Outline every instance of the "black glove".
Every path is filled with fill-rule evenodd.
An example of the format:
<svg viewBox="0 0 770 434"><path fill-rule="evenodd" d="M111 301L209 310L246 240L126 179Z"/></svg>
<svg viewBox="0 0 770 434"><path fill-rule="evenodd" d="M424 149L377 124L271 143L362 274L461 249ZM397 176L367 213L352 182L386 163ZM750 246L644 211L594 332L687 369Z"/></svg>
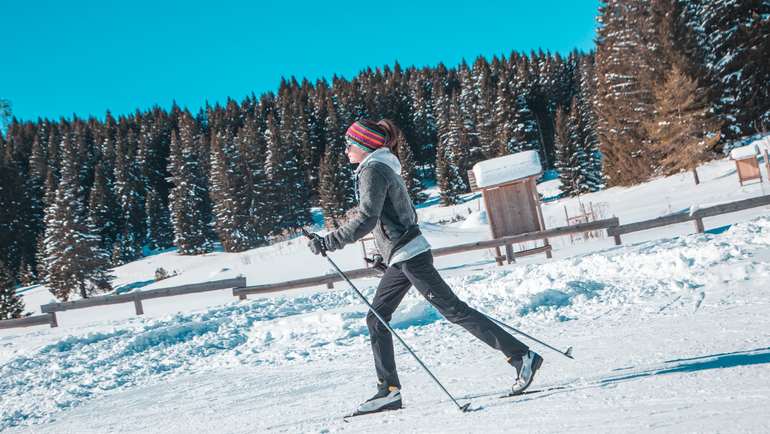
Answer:
<svg viewBox="0 0 770 434"><path fill-rule="evenodd" d="M371 267L383 272L387 271L387 265L385 264L382 256L378 254L374 254L372 258L365 257L364 260L369 263Z"/></svg>
<svg viewBox="0 0 770 434"><path fill-rule="evenodd" d="M308 242L308 246L313 253L317 255L320 254L325 256L327 248L326 249L326 244L323 237L319 236L318 234L312 233L311 238Z"/></svg>

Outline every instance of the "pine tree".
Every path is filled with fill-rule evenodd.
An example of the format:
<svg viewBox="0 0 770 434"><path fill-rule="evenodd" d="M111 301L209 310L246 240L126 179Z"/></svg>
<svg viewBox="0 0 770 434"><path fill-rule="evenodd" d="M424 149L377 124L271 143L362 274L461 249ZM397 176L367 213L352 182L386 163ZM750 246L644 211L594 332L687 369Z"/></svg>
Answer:
<svg viewBox="0 0 770 434"><path fill-rule="evenodd" d="M94 225L101 240L101 247L107 251L111 250L118 238L118 221L120 217L119 208L108 180L105 175L104 162L96 166L93 188L91 190L88 203L88 215L89 219Z"/></svg>
<svg viewBox="0 0 770 434"><path fill-rule="evenodd" d="M578 128L583 150L587 161L585 169L585 181L590 191L594 192L604 188L602 165L602 157L599 147L599 142L596 130L597 121L593 103L596 93L596 78L594 72L593 56L588 55L581 58L579 72L580 77L579 90L577 96L577 106L579 119Z"/></svg>
<svg viewBox="0 0 770 434"><path fill-rule="evenodd" d="M474 112L475 120L475 124L477 128L479 145L482 151L482 155L476 160L472 156L468 166L471 166L482 159L491 158L497 155L497 147L495 141L494 105L496 97L496 88L493 81L491 68L485 57L479 56L474 62L472 69L471 76L476 103Z"/></svg>
<svg viewBox="0 0 770 434"><path fill-rule="evenodd" d="M658 154L665 156L659 162L659 172L668 175L684 170L692 170L697 184L698 180L696 169L698 165L712 156L714 147L719 140L719 124L710 113L704 90L698 86L697 81L688 77L677 65L673 65L667 76L663 86L655 90L655 116L644 125Z"/></svg>
<svg viewBox="0 0 770 434"><path fill-rule="evenodd" d="M26 161L34 140L35 134L33 130L12 123L8 131L8 138L3 154L0 154L0 261L4 261L13 276L20 276L22 264L34 263L35 259L34 243L38 224L32 222L36 217L33 206L35 193L31 189Z"/></svg>
<svg viewBox="0 0 770 434"><path fill-rule="evenodd" d="M10 154L0 155L0 261L4 262L12 275L17 276L25 248L24 241L24 235L27 230L26 226L29 219L29 208L23 181L18 165L10 159Z"/></svg>
<svg viewBox="0 0 770 434"><path fill-rule="evenodd" d="M192 255L210 252L213 246L209 236L208 201L208 193L201 168L197 141L200 140L194 121L186 111L180 120L179 127L179 133L173 130L170 147L170 154L168 170L171 175L171 180L173 187L170 194L169 203L171 218L174 229L174 243L181 255Z"/></svg>
<svg viewBox="0 0 770 434"><path fill-rule="evenodd" d="M292 115L294 111L294 107L286 107L286 114L277 126L278 138L273 142L274 146L270 151L273 159L274 179L280 183L282 191L281 200L283 218L279 224L280 230L293 230L311 223L309 208L309 193L303 168L301 164L301 150L297 143L295 134L298 126L296 120Z"/></svg>
<svg viewBox="0 0 770 434"><path fill-rule="evenodd" d="M412 74L409 83L409 91L411 104L412 122L415 132L415 137L413 142L408 142L414 145L414 155L417 164L423 164L422 154L421 150L427 148L430 144L435 143L436 127L436 122L434 117L431 93L432 89L431 82L427 77L427 74L424 69L422 72Z"/></svg>
<svg viewBox="0 0 770 434"><path fill-rule="evenodd" d="M401 175L411 199L415 203L419 203L425 200L425 196L422 192L423 188L417 174L413 153L410 145L406 138L402 137L397 141L396 152L401 164Z"/></svg>
<svg viewBox="0 0 770 434"><path fill-rule="evenodd" d="M319 190L320 205L324 213L325 223L328 228L336 228L340 226L347 210L353 207L355 203L354 198L353 174L345 153L345 145L343 137L339 132L341 128L336 110L330 98L327 102L325 130L332 133L328 138L325 156L321 163Z"/></svg>
<svg viewBox="0 0 770 434"><path fill-rule="evenodd" d="M136 133L130 128L124 133L119 133L117 138L115 176L115 195L121 212L120 217L119 233L112 252L112 260L116 265L132 261L142 256L142 249L146 235L145 190L146 183L142 174L142 167L144 160L144 154L140 152Z"/></svg>
<svg viewBox="0 0 770 434"><path fill-rule="evenodd" d="M707 79L715 91L711 103L715 105L717 114L723 125L722 132L725 138L732 139L768 128L770 116L770 69L767 60L770 49L770 3L764 0L698 0L689 5L690 26L703 52L703 61L709 74Z"/></svg>
<svg viewBox="0 0 770 434"><path fill-rule="evenodd" d="M112 277L108 274L109 255L100 245L100 239L92 222L88 221L82 199L82 188L79 184L79 166L76 145L70 132L62 142L63 164L61 177L53 203L46 210L47 221L51 224L46 228L45 251L46 283L50 290L59 300L67 301L74 292L84 299L96 292L111 290L110 281Z"/></svg>
<svg viewBox="0 0 770 434"><path fill-rule="evenodd" d="M461 175L460 152L462 132L463 128L457 93L454 93L449 103L449 110L445 112L448 119L441 121L442 126L439 131L439 145L437 149L436 172L441 202L445 206L459 203L460 194L466 191L466 185Z"/></svg>
<svg viewBox="0 0 770 434"><path fill-rule="evenodd" d="M268 200L268 186L265 171L265 146L261 136L259 121L257 117L258 108L254 115L246 118L243 126L238 132L235 141L241 155L242 173L244 173L244 180L241 200L246 207L248 218L247 226L253 238L252 245L257 246L264 245L271 229L269 217L272 213L273 203Z"/></svg>
<svg viewBox="0 0 770 434"><path fill-rule="evenodd" d="M6 266L4 262L0 261L0 320L12 319L21 317L24 311L24 304L20 297L16 293L16 283L10 271Z"/></svg>
<svg viewBox="0 0 770 434"><path fill-rule="evenodd" d="M458 132L459 135L457 147L462 146L461 152L455 156L459 165L458 169L462 174L465 168L470 167L477 162L484 159L484 151L480 142L479 131L476 123L478 107L480 103L471 72L464 60L463 60L458 68L458 74L460 89L457 97L458 101L458 119L461 123L462 130Z"/></svg>
<svg viewBox="0 0 770 434"><path fill-rule="evenodd" d="M0 98L0 137L4 134L12 116L12 108L10 101L6 100L7 99Z"/></svg>
<svg viewBox="0 0 770 434"><path fill-rule="evenodd" d="M555 168L559 174L559 177L561 182L560 189L564 194L572 196L576 195L580 193L580 184L581 171L577 161L577 150L578 144L574 125L571 124L570 114L560 107L557 111L555 123L556 138L555 143Z"/></svg>
<svg viewBox="0 0 770 434"><path fill-rule="evenodd" d="M520 115L507 79L504 78L497 81L494 120L497 130L494 136L492 149L495 150L487 156L491 158L519 152L525 149L525 144L519 141L521 135L516 133L517 125Z"/></svg>
<svg viewBox="0 0 770 434"><path fill-rule="evenodd" d="M511 122L513 126L513 141L517 144L512 151L514 153L529 150L534 150L543 151L544 147L541 139L541 135L537 120L530 106L529 102L532 97L532 80L528 62L526 56L520 56L514 66L514 74L511 80L511 90L514 96L514 108L511 112Z"/></svg>
<svg viewBox="0 0 770 434"><path fill-rule="evenodd" d="M171 246L173 242L173 228L171 224L167 200L169 192L168 173L166 169L168 157L171 126L168 122L166 115L156 107L149 116L144 117L140 128L139 147L143 159L141 163L142 179L145 184L145 195L144 199L146 220L144 225L146 229L145 239L147 246L151 249L163 249Z"/></svg>
<svg viewBox="0 0 770 434"><path fill-rule="evenodd" d="M249 219L249 202L244 184L247 179L243 169L242 157L229 130L225 129L213 135L211 143L211 170L210 195L214 204L215 224L216 229L225 251L232 252L237 252L249 249L255 245L255 237Z"/></svg>
<svg viewBox="0 0 770 434"><path fill-rule="evenodd" d="M37 279L37 253L36 242L42 235L45 229L44 222L44 213L45 205L44 200L46 179L49 171L46 155L48 146L49 132L50 127L48 122L44 121L39 128L33 144L29 161L29 177L27 181L28 186L27 189L30 193L30 219L29 223L31 231L29 240L26 240L30 249L34 249L35 253L32 257L25 261L25 265L29 270L29 276L25 278Z"/></svg>
<svg viewBox="0 0 770 434"><path fill-rule="evenodd" d="M652 99L651 84L655 82L655 69L651 64L657 49L650 39L655 36L645 0L607 0L600 9L600 27L598 33L596 59L597 90L596 107L600 121L597 127L602 152L605 174L609 185L628 185L644 181L652 175L656 161L659 157L650 151L643 123L651 118L652 110Z"/></svg>

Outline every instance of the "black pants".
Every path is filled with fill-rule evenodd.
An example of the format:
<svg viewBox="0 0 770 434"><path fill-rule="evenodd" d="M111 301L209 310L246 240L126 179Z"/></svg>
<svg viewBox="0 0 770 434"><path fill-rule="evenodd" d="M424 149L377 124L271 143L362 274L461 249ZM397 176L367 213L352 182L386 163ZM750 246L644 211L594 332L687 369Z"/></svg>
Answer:
<svg viewBox="0 0 770 434"><path fill-rule="evenodd" d="M372 304L374 308L388 323L394 312L409 289L412 285L448 320L463 327L475 336L490 346L503 352L506 357L516 359L522 357L528 350L527 346L506 332L502 328L458 298L444 281L434 267L432 253L428 251L408 260L389 267L380 282ZM396 370L392 337L387 328L381 324L373 312L368 312L367 323L369 329L378 380L382 385L401 387Z"/></svg>

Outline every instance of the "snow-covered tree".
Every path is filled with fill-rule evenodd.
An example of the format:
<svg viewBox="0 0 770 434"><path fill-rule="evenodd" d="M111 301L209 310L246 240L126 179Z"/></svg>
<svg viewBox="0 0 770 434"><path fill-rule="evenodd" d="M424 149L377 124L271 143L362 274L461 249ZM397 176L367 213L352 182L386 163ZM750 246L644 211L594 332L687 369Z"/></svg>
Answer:
<svg viewBox="0 0 770 434"><path fill-rule="evenodd" d="M602 166L602 156L600 151L596 128L597 122L595 108L592 102L595 100L596 90L596 78L594 72L593 56L588 55L581 59L579 69L579 90L577 96L578 132L586 160L585 169L585 182L591 192L598 191L604 187L604 182Z"/></svg>
<svg viewBox="0 0 770 434"><path fill-rule="evenodd" d="M24 304L20 297L16 294L16 282L12 275L10 270L6 266L4 262L0 261L0 320L17 318L21 317L24 311Z"/></svg>
<svg viewBox="0 0 770 434"><path fill-rule="evenodd" d="M248 177L244 172L243 159L232 135L227 129L224 129L213 135L211 143L211 171L210 194L213 204L215 219L215 227L224 248L227 252L236 252L246 250L255 246L256 240L250 220L249 208L250 204L249 195L246 184Z"/></svg>
<svg viewBox="0 0 770 434"><path fill-rule="evenodd" d="M339 132L341 128L332 99L328 99L327 106L326 131L333 131L337 133L329 136L326 147L326 153L321 163L319 190L319 201L324 213L325 223L328 228L335 228L339 226L347 211L355 205L353 174L345 152L345 144L343 136Z"/></svg>
<svg viewBox="0 0 770 434"><path fill-rule="evenodd" d="M716 107L716 112L723 125L722 131L725 138L730 139L770 129L770 64L767 60L770 53L770 2L763 0L698 0L686 3L686 14L689 18L688 25L695 34L708 75L707 80L714 93L711 101Z"/></svg>
<svg viewBox="0 0 770 434"><path fill-rule="evenodd" d="M7 99L0 98L0 135L4 134L12 116L12 108L10 101L6 100Z"/></svg>
<svg viewBox="0 0 770 434"><path fill-rule="evenodd" d="M115 198L107 177L105 174L104 163L102 162L96 166L94 180L94 184L89 195L88 208L88 217L95 227L100 238L102 247L107 251L111 250L118 238L118 227L117 223L120 217L119 207Z"/></svg>
<svg viewBox="0 0 770 434"><path fill-rule="evenodd" d="M463 119L460 113L457 93L454 93L449 102L449 109L446 113L447 119L441 122L439 133L439 144L437 149L436 172L437 180L440 191L441 203L446 206L458 203L460 194L465 192L467 188L462 176L460 158L462 143Z"/></svg>
<svg viewBox="0 0 770 434"><path fill-rule="evenodd" d="M597 89L596 104L599 121L597 128L604 160L604 169L609 185L628 185L646 180L653 173L655 162L659 157L651 152L643 125L652 116L652 85L656 71L652 63L657 53L653 24L645 0L606 0L600 9L600 26L598 31L596 61Z"/></svg>
<svg viewBox="0 0 770 434"><path fill-rule="evenodd" d="M208 200L208 193L202 168L199 162L201 158L197 151L199 149L196 141L200 140L192 117L186 112L182 117L179 126L179 133L172 131L168 171L171 175L171 181L173 187L170 193L169 203L171 218L174 228L174 243L180 254L191 255L211 252L213 245L209 237Z"/></svg>
<svg viewBox="0 0 770 434"><path fill-rule="evenodd" d="M50 290L59 300L66 301L74 294L78 294L84 299L95 293L111 290L110 279L108 269L110 260L108 252L103 249L93 223L88 220L82 197L78 174L79 170L76 145L70 132L64 139L61 146L63 159L61 177L53 202L46 210L47 223L44 246L45 252L46 283Z"/></svg>
<svg viewBox="0 0 770 434"><path fill-rule="evenodd" d="M144 243L146 230L145 195L146 182L142 174L142 167L144 160L144 154L140 152L137 135L131 128L125 133L118 134L116 148L115 179L115 196L120 209L120 229L112 253L112 259L115 264L119 264L132 261L142 256L142 248Z"/></svg>

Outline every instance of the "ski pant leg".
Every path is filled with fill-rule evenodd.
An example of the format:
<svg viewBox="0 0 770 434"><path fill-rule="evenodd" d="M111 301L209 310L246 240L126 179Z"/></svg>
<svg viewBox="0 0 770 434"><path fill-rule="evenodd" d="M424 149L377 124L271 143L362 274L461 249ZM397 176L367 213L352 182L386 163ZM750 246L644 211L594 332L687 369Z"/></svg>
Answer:
<svg viewBox="0 0 770 434"><path fill-rule="evenodd" d="M391 386L401 387L397 372L395 363L393 342L391 333L371 311L367 315L366 320L369 331L376 371L380 384L386 387ZM389 322L393 314L412 284L406 276L394 265L388 268L380 281L372 303L373 308L385 321Z"/></svg>
<svg viewBox="0 0 770 434"><path fill-rule="evenodd" d="M469 306L457 297L442 278L433 265L432 253L428 251L406 261L400 265L401 271L425 298L449 321L459 325L490 346L501 351L508 358L519 359L528 351L528 347L503 329L487 317Z"/></svg>

